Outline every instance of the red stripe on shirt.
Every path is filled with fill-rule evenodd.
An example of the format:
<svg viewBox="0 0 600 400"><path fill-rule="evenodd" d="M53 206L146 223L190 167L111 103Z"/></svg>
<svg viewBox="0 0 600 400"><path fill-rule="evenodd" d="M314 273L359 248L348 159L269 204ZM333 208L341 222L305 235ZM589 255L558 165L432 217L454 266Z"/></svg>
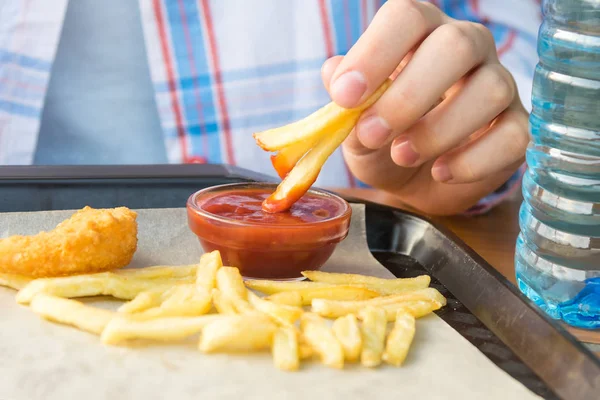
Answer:
<svg viewBox="0 0 600 400"><path fill-rule="evenodd" d="M163 12L162 11L160 0L153 0L153 7L158 29L161 49L165 66L167 73L169 90L170 94L172 107L176 123L177 134L181 147L182 159L183 163L187 161L187 150L186 133L183 124L183 118L176 91L175 78L174 70L169 52L169 47Z"/></svg>
<svg viewBox="0 0 600 400"><path fill-rule="evenodd" d="M327 56L329 58L335 54L333 40L329 15L327 7L325 0L319 0L319 6L322 25L326 48ZM349 169L347 164L343 158L343 160L345 169L349 184L352 188L356 187L356 181L353 175ZM345 3L345 10L347 10L347 3ZM348 42L351 43L351 40Z"/></svg>
<svg viewBox="0 0 600 400"><path fill-rule="evenodd" d="M236 161L232 141L232 136L226 101L222 81L220 62L216 42L212 17L208 0L202 0L201 3L203 14L205 20L207 33L209 44L209 50L213 73L214 73L215 85L222 121L222 125L225 141L225 147L228 165L229 164L235 165Z"/></svg>
<svg viewBox="0 0 600 400"><path fill-rule="evenodd" d="M470 0L470 4L472 9L475 14L479 14L480 9L479 4L479 0Z"/></svg>
<svg viewBox="0 0 600 400"><path fill-rule="evenodd" d="M205 125L204 123L202 102L200 95L200 90L198 80L198 74L193 54L192 40L185 10L183 0L178 0L178 7L184 33L186 48L190 70L192 74L192 80L193 90L199 121L198 121L200 128L203 146L203 151L205 159L208 160L208 139Z"/></svg>
<svg viewBox="0 0 600 400"><path fill-rule="evenodd" d="M328 15L327 6L325 2L327 0L319 0L319 6L321 19L325 42L327 58L331 57L335 54L334 49L333 41L331 33L331 29Z"/></svg>
<svg viewBox="0 0 600 400"><path fill-rule="evenodd" d="M504 44L500 47L499 47L497 51L498 57L500 57L504 54L511 49L514 44L517 34L515 30L511 30L509 34L509 36Z"/></svg>

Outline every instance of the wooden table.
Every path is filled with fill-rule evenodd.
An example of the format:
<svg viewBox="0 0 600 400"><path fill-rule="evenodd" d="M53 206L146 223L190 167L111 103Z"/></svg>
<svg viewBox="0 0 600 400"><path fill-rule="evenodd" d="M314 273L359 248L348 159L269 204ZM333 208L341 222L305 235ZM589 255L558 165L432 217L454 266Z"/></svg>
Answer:
<svg viewBox="0 0 600 400"><path fill-rule="evenodd" d="M499 205L487 214L475 217L458 216L448 217L435 217L434 219L450 229L489 263L513 283L515 283L514 258L516 239L519 233L518 214L522 199L520 192L511 198ZM335 189L336 192L349 196L399 208L406 209L407 207L395 197L378 190L368 189ZM583 342L600 344L600 333L566 327L570 332ZM600 347L594 349L600 356Z"/></svg>

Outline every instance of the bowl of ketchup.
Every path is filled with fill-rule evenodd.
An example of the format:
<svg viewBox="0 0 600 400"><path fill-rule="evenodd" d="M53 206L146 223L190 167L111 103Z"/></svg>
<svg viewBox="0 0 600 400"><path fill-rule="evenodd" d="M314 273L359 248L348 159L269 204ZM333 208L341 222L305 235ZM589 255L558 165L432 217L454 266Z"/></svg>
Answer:
<svg viewBox="0 0 600 400"><path fill-rule="evenodd" d="M301 272L307 270L318 270L329 259L335 248L348 234L351 215L351 208L345 200L335 195L319 190L310 190L287 211L278 213L267 213L262 210L262 202L276 190L276 185L264 183L237 183L212 187L201 190L191 195L187 202L188 227L198 236L201 245L206 252L219 250L225 265L237 267L245 278L289 280L303 279Z"/></svg>

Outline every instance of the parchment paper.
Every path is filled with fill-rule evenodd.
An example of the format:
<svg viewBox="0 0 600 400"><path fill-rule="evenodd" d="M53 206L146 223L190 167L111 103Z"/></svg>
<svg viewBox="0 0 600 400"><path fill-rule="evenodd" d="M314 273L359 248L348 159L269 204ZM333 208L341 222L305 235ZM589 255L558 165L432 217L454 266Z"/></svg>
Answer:
<svg viewBox="0 0 600 400"><path fill-rule="evenodd" d="M405 365L399 368L385 366L372 370L358 366L349 366L342 370L333 370L316 363L305 363L300 372L292 373L276 370L268 353L252 355L204 355L196 350L197 338L178 344L152 345L134 348L105 346L93 335L43 320L25 307L16 305L12 289L0 288L0 400L56 400L61 399L106 400L268 399L382 399L386 398L425 399L538 399L530 391L497 367L472 345L438 317L434 315L418 320L416 336ZM185 209L139 210L139 248L131 267L165 264L172 265L196 262L202 253L195 236L188 230ZM372 258L366 244L363 206L353 206L354 212L351 234L340 246L324 269L329 271L356 272L383 277L393 276ZM32 234L49 229L70 216L72 212L0 213L0 237L16 234ZM117 302L95 301L99 306L116 308Z"/></svg>

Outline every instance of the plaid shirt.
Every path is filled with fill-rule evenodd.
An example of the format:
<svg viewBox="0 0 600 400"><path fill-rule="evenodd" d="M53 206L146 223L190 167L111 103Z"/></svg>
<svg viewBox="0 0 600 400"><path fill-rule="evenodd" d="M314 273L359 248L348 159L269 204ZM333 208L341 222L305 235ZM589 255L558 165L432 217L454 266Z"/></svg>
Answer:
<svg viewBox="0 0 600 400"><path fill-rule="evenodd" d="M336 54L345 54L366 28L383 0L139 0L147 56L168 159L171 163L226 163L273 174L269 159L254 143L251 133L302 118L330 100L321 82L320 68L324 60ZM0 7L0 164L31 164L36 147L41 113L68 0L2 0ZM529 108L532 75L538 58L535 51L537 30L540 22L539 0L431 0L453 18L482 22L493 32L502 63L514 74L522 98ZM338 150L326 164L317 183L321 186L362 186L348 171L341 154ZM476 211L485 211L517 188L522 174L522 168L504 187L481 202Z"/></svg>

